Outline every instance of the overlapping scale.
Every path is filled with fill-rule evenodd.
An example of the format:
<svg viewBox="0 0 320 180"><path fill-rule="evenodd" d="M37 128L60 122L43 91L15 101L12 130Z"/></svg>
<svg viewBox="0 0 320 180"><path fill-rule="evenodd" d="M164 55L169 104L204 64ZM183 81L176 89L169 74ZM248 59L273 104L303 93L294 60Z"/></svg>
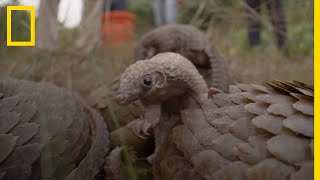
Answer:
<svg viewBox="0 0 320 180"><path fill-rule="evenodd" d="M231 94L217 94L212 96L212 100L206 101L200 109L190 109L184 110L180 113L184 124L173 129L173 140L179 149L192 166L193 170L205 179L269 179L313 179L313 142L314 130L313 87L296 81L291 83L276 81L263 84L254 83L252 84L238 84L230 87Z"/></svg>
<svg viewBox="0 0 320 180"><path fill-rule="evenodd" d="M12 79L0 80L0 90L1 94L0 103L0 176L5 179L64 179L77 171L81 171L82 175L72 176L77 179L92 179L99 171L108 148L108 140L106 127L102 119L78 97L74 94L64 89L60 88L48 83L36 83L28 81Z"/></svg>

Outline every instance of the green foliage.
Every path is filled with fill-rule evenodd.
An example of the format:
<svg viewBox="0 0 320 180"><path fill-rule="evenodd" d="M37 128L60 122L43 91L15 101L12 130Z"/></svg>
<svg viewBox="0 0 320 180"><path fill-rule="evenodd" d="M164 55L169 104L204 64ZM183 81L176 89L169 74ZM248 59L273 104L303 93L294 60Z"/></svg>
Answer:
<svg viewBox="0 0 320 180"><path fill-rule="evenodd" d="M194 14L197 10L199 6L199 2L198 1L190 0L185 0L183 7L183 8L178 9L180 10L179 15L179 20L182 21L180 22L185 24L189 23Z"/></svg>
<svg viewBox="0 0 320 180"><path fill-rule="evenodd" d="M211 19L215 21L219 21L220 22L229 18L229 15L227 11L224 10L229 7L233 7L236 2L237 1L231 0L218 0L212 1L214 0L209 0L201 16L206 19L205 20L203 26L203 27L207 27L210 20ZM180 8L179 17L181 23L189 23L191 19L197 11L201 3L205 2L205 0L198 1L190 0L184 0L183 7Z"/></svg>
<svg viewBox="0 0 320 180"><path fill-rule="evenodd" d="M129 0L128 3L128 9L136 15L136 18L137 32L144 31L145 31L154 25L153 20L154 20L153 13L152 0Z"/></svg>
<svg viewBox="0 0 320 180"><path fill-rule="evenodd" d="M311 56L313 55L314 47L314 24L313 20L314 18L314 14L313 9L314 11L314 5L313 1L309 0L305 1L293 0L291 1L287 0L286 3L287 6L286 11L287 18L288 24L288 34L290 41L290 47L293 52L299 52Z"/></svg>
<svg viewBox="0 0 320 180"><path fill-rule="evenodd" d="M306 54L313 54L314 47L313 46L314 37L313 34L313 24L306 24L306 26L295 26L290 28L289 31L289 35L291 42L291 46L292 51L305 53Z"/></svg>

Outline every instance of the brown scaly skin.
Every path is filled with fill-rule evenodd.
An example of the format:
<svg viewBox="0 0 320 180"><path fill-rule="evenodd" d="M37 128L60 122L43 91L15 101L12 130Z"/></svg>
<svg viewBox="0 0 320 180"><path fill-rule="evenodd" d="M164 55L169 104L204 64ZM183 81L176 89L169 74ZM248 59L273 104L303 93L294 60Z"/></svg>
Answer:
<svg viewBox="0 0 320 180"><path fill-rule="evenodd" d="M205 35L205 34L195 27L191 25L168 25L162 26L151 31L141 37L137 44L135 48L135 58L138 60L142 60L149 59L155 55L159 53L169 52L173 52L178 53L185 57L193 63L198 69L200 73L204 78L210 87L215 87L224 91L224 92L228 92L229 80L228 71L223 59L212 45L212 44Z"/></svg>
<svg viewBox="0 0 320 180"><path fill-rule="evenodd" d="M174 53L161 53L148 60L136 62L127 68L127 70L123 73L120 81L120 85L117 96L115 98L120 105L127 105L137 100L140 100L142 104L146 109L145 120L134 124L137 126L132 126L135 134L140 135L140 129L143 133L148 134L147 132L150 127L154 127L158 125L161 111L160 109L161 103L168 100L173 97L186 95L187 94L192 94L196 99L199 94L208 92L207 85L193 64L181 55ZM144 81L148 81L148 80L152 81L150 85L146 85Z"/></svg>
<svg viewBox="0 0 320 180"><path fill-rule="evenodd" d="M167 99L161 99L161 122L155 129L156 153L153 166L154 179L184 179L192 175L192 179L259 179L263 180L274 179L288 179L292 180L303 179L313 179L314 133L314 111L313 104L314 98L313 87L299 82L292 83L276 81L263 84L240 84L230 87L231 94L220 93L218 89L213 89L208 93L210 97L202 99L203 91L195 91L195 86L180 86L182 93L175 97L171 96ZM202 84L201 81L190 83L191 70L180 64L177 68L164 74L176 74L178 78L171 78L171 84ZM162 92L171 94L173 89L169 86L163 86ZM173 57L166 54L157 55L170 62ZM146 66L140 63L140 71L132 74L147 73L143 70ZM158 71L158 66L163 69L160 65L145 68L154 71ZM157 91L150 91L148 97L158 96ZM131 76L127 82L138 82L135 76ZM124 88L135 93L138 87L130 87ZM139 99L148 99L143 92ZM130 99L120 95L118 100ZM189 104L190 100L195 100L196 104ZM122 79L126 79L125 72ZM169 143L173 141L174 145ZM184 94L186 92L193 92Z"/></svg>
<svg viewBox="0 0 320 180"><path fill-rule="evenodd" d="M145 103L151 104L157 102L161 102L166 100L173 96L186 93L198 94L199 93L205 93L208 91L208 87L202 77L198 72L194 65L188 60L182 56L176 53L160 53L149 60L139 61L128 67L121 77L118 95L123 95L123 98L117 98L120 105L126 105L139 99ZM152 84L149 86L143 83L145 78L152 78ZM183 86L186 89L181 90ZM171 92L168 92L169 88Z"/></svg>
<svg viewBox="0 0 320 180"><path fill-rule="evenodd" d="M143 138L144 136L149 134L148 129L154 129L156 147L155 152L149 159L150 161L154 162L154 178L159 179L163 178L160 171L160 162L168 155L172 155L177 151L174 144L169 140L170 130L180 123L179 112L182 108L190 106L190 103L194 103L193 99L198 101L201 95L207 93L208 89L206 84L202 77L192 63L181 55L174 53L160 53L149 60L139 61L127 68L127 69L122 75L118 92L115 99L120 105L127 105L139 99L145 107L146 112L143 119L132 125L133 133ZM145 85L143 81L150 78L152 82L150 86Z"/></svg>
<svg viewBox="0 0 320 180"><path fill-rule="evenodd" d="M1 146L0 151L0 179L68 179L91 180L95 178L100 171L109 148L108 131L103 119L97 112L92 109L76 94L48 83L38 83L27 81L8 78L9 79L0 79L0 142Z"/></svg>

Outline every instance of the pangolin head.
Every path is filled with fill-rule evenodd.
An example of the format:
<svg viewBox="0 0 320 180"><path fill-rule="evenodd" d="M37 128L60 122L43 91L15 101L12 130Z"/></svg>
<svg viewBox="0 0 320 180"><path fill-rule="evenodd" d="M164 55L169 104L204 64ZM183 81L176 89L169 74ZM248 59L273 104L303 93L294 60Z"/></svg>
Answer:
<svg viewBox="0 0 320 180"><path fill-rule="evenodd" d="M148 97L154 96L159 89L163 88L166 83L166 78L164 74L158 70L156 64L149 60L145 60L141 61L138 61L128 67L122 75L120 80L120 84L117 95L116 94L115 99L119 105L126 105L131 103L139 99L145 99Z"/></svg>
<svg viewBox="0 0 320 180"><path fill-rule="evenodd" d="M138 99L150 104L155 103L160 103L182 95L188 92L207 92L207 86L201 75L199 73L194 65L186 58L179 54L170 52L160 53L150 59L138 61L135 63L129 66L123 74L120 80L120 86L115 99L120 105L126 105Z"/></svg>

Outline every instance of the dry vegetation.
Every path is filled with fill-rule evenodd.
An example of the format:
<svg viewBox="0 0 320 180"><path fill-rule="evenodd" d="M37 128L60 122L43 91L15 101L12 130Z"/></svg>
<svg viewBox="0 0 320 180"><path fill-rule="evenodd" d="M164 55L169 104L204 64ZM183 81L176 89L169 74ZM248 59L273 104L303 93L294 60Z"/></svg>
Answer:
<svg viewBox="0 0 320 180"><path fill-rule="evenodd" d="M209 35L213 43L229 64L231 77L234 83L238 82L267 81L272 79L289 80L299 80L313 85L313 1L285 1L290 43L289 55L285 55L281 52L277 50L273 42L273 37L272 30L265 7L263 9L262 17L263 27L262 38L263 42L261 46L251 49L248 47L246 38L245 9L243 2L229 0L229 4L218 1L210 0L206 8L193 20L197 24ZM86 56L80 55L72 49L72 36L69 30L62 30L63 42L58 50L54 53L42 53L41 55L32 53L32 48L24 48L0 47L0 76L12 76L39 81L52 81L61 86L64 86L77 91L85 95L102 84L109 83L115 76L119 74L132 62L133 53L132 49L133 45L125 45L124 47L112 48L103 47ZM130 1L130 8L137 13L137 38L146 31L152 29L151 19L140 18L145 13L151 13L151 5L145 0L137 2L135 1ZM187 0L181 13L181 18L183 22L190 21L201 3L196 3L193 1Z"/></svg>
<svg viewBox="0 0 320 180"><path fill-rule="evenodd" d="M268 81L275 79L283 80L288 81L297 80L311 84L313 84L313 56L306 56L299 54L294 55L286 56L281 52L277 50L274 44L269 45L265 47L260 47L253 49L240 48L236 48L231 42L220 40L224 37L219 36L219 31L214 36L216 41L217 47L223 55L227 61L229 66L229 70L233 83L240 82L244 82L249 83L255 81L259 82Z"/></svg>

